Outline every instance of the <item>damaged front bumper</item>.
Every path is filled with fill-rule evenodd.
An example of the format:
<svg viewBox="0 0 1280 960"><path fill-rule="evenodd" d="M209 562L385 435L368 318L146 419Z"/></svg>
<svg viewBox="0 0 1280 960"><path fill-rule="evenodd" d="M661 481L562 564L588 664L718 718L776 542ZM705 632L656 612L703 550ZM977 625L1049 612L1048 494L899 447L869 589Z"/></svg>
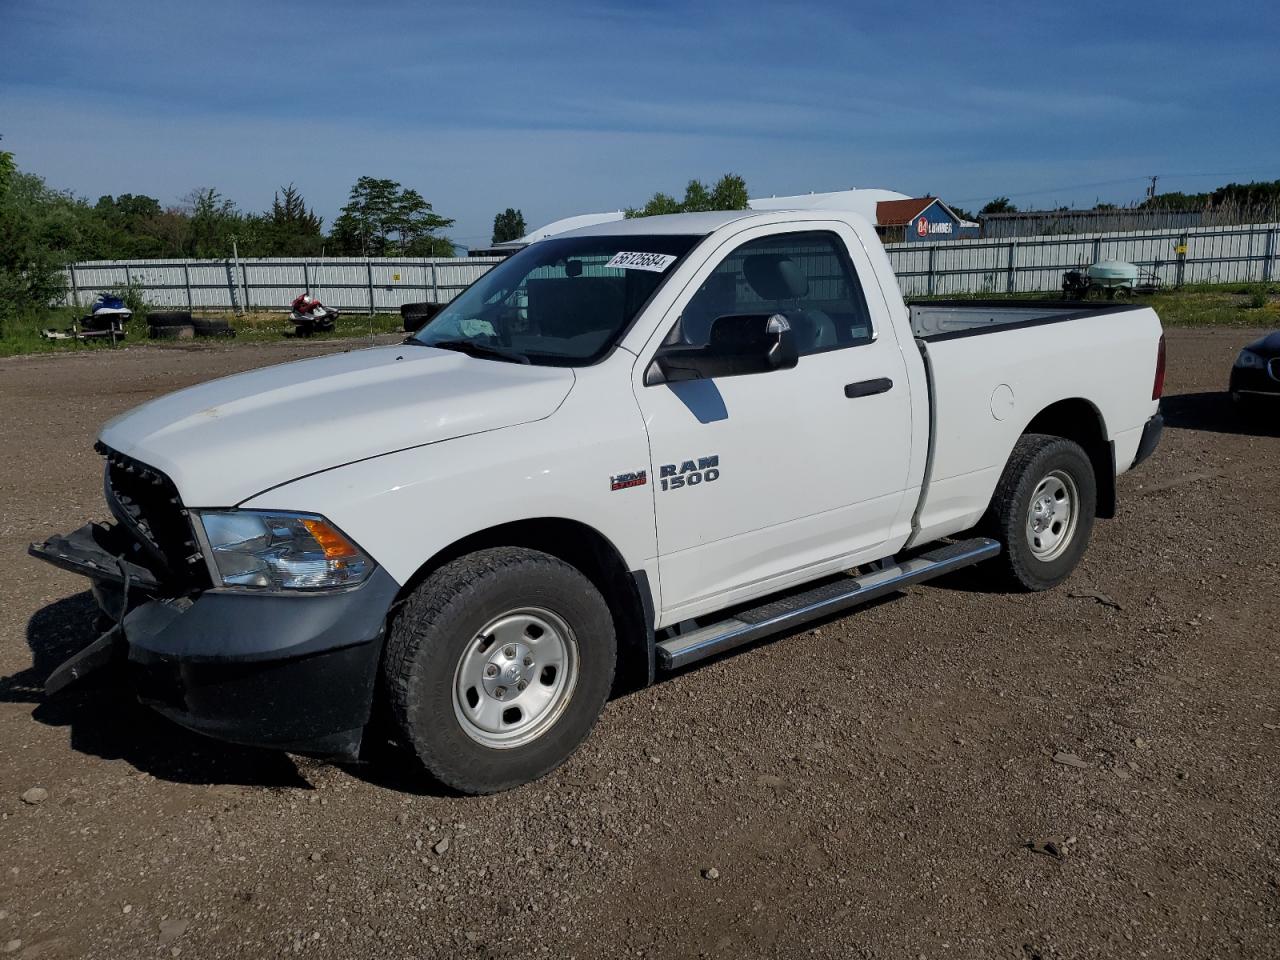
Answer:
<svg viewBox="0 0 1280 960"><path fill-rule="evenodd" d="M30 546L31 555L91 579L100 604L117 625L52 673L45 690L51 694L112 661L126 660L130 681L140 700L186 728L228 741L331 757L354 758L370 715L386 619L400 586L379 567L361 585L342 591L291 594L209 589L179 597L166 596L162 583L147 566L121 558L118 528L91 524L73 533Z"/></svg>

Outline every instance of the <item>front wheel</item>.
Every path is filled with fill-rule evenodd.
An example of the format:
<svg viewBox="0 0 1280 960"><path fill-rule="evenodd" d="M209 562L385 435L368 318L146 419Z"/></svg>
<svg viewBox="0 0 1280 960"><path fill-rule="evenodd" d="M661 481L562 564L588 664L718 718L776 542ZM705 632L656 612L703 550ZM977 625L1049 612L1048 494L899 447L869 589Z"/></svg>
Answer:
<svg viewBox="0 0 1280 960"><path fill-rule="evenodd" d="M429 775L462 793L492 793L538 779L564 762L585 739L600 714L612 683L617 650L612 617L603 597L581 572L548 554L522 548L496 548L476 552L444 565L415 590L391 626L384 669L388 698L400 733Z"/></svg>
<svg viewBox="0 0 1280 960"><path fill-rule="evenodd" d="M1096 509L1096 479L1091 461L1083 449L1073 441L1047 435L1027 434L1018 440L998 484L988 514L987 527L1004 546L999 563L1003 565L1003 579L1008 586L1027 591L1044 591L1064 581L1076 567L1088 544Z"/></svg>

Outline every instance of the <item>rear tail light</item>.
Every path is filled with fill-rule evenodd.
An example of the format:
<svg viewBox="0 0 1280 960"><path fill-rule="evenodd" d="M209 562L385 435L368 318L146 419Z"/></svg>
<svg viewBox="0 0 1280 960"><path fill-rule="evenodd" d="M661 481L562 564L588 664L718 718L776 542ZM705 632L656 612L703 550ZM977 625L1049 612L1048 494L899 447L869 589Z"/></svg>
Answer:
<svg viewBox="0 0 1280 960"><path fill-rule="evenodd" d="M1166 366L1166 345L1165 336L1162 332L1158 343L1156 365L1152 393L1152 400L1158 400L1162 398L1164 389Z"/></svg>

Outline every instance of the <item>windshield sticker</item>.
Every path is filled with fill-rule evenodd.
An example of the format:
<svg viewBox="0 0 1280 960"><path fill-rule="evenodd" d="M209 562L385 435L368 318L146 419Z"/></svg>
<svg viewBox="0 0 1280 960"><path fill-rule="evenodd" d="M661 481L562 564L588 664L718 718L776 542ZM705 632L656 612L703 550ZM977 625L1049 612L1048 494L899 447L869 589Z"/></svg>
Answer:
<svg viewBox="0 0 1280 960"><path fill-rule="evenodd" d="M653 272L663 272L676 260L677 256L654 253L636 252L619 252L605 265L606 267L641 270Z"/></svg>

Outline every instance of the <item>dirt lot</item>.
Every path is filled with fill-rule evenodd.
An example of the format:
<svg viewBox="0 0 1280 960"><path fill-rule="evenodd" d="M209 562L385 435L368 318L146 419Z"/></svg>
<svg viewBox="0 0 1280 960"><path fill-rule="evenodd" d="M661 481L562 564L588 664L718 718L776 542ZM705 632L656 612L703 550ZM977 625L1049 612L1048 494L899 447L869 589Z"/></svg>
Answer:
<svg viewBox="0 0 1280 960"><path fill-rule="evenodd" d="M798 956L888 958L1267 957L1280 955L1280 646L1275 611L1280 585L1280 425L1241 424L1218 392L1246 331L1171 331L1166 441L1151 462L1122 480L1120 518L1100 524L1083 566L1066 586L1036 597L986 594L970 576L912 590L899 598L688 671L611 703L586 748L547 781L501 796L469 800L435 794L398 769L347 768L220 745L183 732L130 703L116 682L43 703L41 681L67 651L91 639L84 582L25 557L26 542L104 515L93 436L104 419L175 386L340 345L155 350L0 360L0 559L13 564L0 587L0 947L15 957L705 957ZM33 785L49 791L38 805L20 799ZM1057 751L1080 758L1081 766L1054 762Z"/></svg>

